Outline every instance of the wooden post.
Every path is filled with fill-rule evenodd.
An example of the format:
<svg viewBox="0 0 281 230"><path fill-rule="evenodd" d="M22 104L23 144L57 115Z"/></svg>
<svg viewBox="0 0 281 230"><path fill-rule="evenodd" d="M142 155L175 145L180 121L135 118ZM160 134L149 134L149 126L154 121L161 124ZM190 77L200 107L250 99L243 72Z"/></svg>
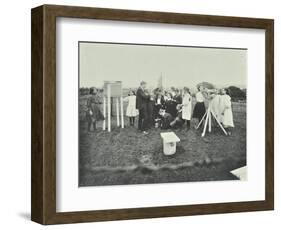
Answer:
<svg viewBox="0 0 281 230"><path fill-rule="evenodd" d="M211 110L211 112L212 114L219 125L220 127L223 131L226 136L227 134L227 133L223 126L222 126L220 122L212 112Z"/></svg>
<svg viewBox="0 0 281 230"><path fill-rule="evenodd" d="M201 136L204 137L205 135L206 130L207 126L207 125L209 121L210 112L208 108L206 118L204 126L203 132Z"/></svg>
<svg viewBox="0 0 281 230"><path fill-rule="evenodd" d="M210 111L209 120L209 130L207 131L211 132L211 122L212 124L211 119L212 115Z"/></svg>
<svg viewBox="0 0 281 230"><path fill-rule="evenodd" d="M116 97L116 109L117 123L117 127L121 126L120 125L119 109L119 99L120 98Z"/></svg>
<svg viewBox="0 0 281 230"><path fill-rule="evenodd" d="M108 132L111 132L111 88L109 83L107 86L107 95L108 111Z"/></svg>
<svg viewBox="0 0 281 230"><path fill-rule="evenodd" d="M121 128L124 128L124 116L123 103L123 99L121 95L120 99L121 111Z"/></svg>
<svg viewBox="0 0 281 230"><path fill-rule="evenodd" d="M106 128L106 98L104 95L103 100L103 113L104 117L103 124L103 130L107 129Z"/></svg>
<svg viewBox="0 0 281 230"><path fill-rule="evenodd" d="M205 116L207 115L207 110L201 120L196 127L196 129L198 129L203 121L204 121Z"/></svg>

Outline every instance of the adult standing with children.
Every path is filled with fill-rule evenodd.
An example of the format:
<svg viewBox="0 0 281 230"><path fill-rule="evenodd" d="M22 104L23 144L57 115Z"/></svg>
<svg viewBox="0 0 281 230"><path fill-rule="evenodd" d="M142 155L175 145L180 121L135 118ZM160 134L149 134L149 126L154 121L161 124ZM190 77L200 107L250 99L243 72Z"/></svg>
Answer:
<svg viewBox="0 0 281 230"><path fill-rule="evenodd" d="M139 88L137 89L136 98L136 107L139 111L139 114L138 129L141 131L145 134L147 134L148 120L148 104L150 99L150 95L147 93L145 91L147 87L147 83L144 81L143 80L140 84Z"/></svg>

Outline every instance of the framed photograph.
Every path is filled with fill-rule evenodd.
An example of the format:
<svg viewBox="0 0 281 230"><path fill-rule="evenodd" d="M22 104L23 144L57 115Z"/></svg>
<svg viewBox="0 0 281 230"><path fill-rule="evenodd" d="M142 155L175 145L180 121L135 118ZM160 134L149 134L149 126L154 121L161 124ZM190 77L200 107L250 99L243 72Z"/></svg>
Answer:
<svg viewBox="0 0 281 230"><path fill-rule="evenodd" d="M273 210L274 204L274 21L270 19L249 18L124 10L50 5L44 5L32 9L32 202L31 219L42 224L54 224L207 214L267 210Z"/></svg>

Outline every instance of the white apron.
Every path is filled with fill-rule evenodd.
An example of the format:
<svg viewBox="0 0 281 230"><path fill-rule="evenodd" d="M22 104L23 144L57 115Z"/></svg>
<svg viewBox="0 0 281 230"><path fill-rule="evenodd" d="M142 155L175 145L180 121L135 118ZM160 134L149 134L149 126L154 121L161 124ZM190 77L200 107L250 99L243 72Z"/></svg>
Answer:
<svg viewBox="0 0 281 230"><path fill-rule="evenodd" d="M234 127L233 118L233 116L231 104L231 99L229 95L222 95L221 98L221 102L222 106L224 109L224 113L222 117L222 122L225 128L226 127Z"/></svg>
<svg viewBox="0 0 281 230"><path fill-rule="evenodd" d="M182 119L186 120L190 120L191 119L192 111L192 99L190 95L189 94L185 94L183 97L182 106L183 104L182 109Z"/></svg>

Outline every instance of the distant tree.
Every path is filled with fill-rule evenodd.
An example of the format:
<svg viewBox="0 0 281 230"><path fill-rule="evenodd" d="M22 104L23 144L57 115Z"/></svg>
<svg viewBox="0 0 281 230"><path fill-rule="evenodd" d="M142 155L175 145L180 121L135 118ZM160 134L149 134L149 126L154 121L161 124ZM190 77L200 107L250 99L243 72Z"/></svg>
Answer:
<svg viewBox="0 0 281 230"><path fill-rule="evenodd" d="M89 90L89 94L91 94L95 91L93 90L96 90L96 87L90 87Z"/></svg>
<svg viewBox="0 0 281 230"><path fill-rule="evenodd" d="M206 82L203 82L199 83L195 86L198 88L201 86L203 86L203 88L210 89L215 89L215 87L212 83Z"/></svg>
<svg viewBox="0 0 281 230"><path fill-rule="evenodd" d="M80 88L79 92L80 90L80 95L88 95L90 93L90 89L85 87L84 87Z"/></svg>
<svg viewBox="0 0 281 230"><path fill-rule="evenodd" d="M247 90L248 89L244 88L242 90L245 94L246 96L247 94Z"/></svg>
<svg viewBox="0 0 281 230"><path fill-rule="evenodd" d="M246 90L243 90L235 86L231 86L229 87L228 88L229 92L231 97L233 101L246 100Z"/></svg>

